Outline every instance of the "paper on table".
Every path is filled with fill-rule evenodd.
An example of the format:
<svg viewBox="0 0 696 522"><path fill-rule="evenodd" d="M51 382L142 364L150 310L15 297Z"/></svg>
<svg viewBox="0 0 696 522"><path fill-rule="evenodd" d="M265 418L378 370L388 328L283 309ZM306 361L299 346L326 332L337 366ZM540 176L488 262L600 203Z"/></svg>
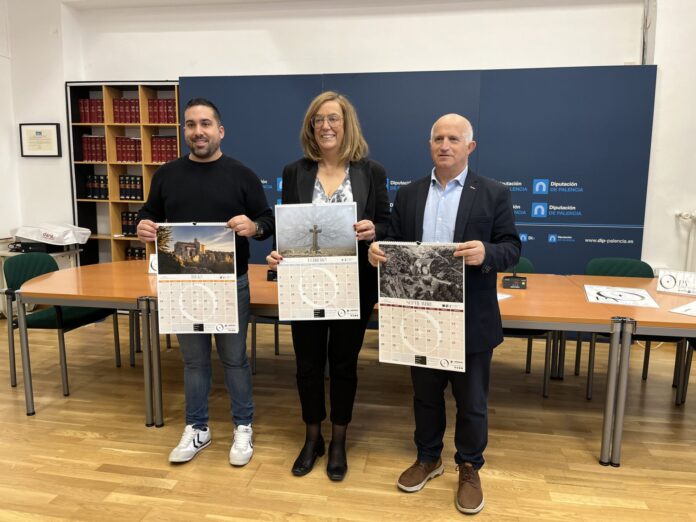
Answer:
<svg viewBox="0 0 696 522"><path fill-rule="evenodd" d="M511 298L512 296L511 294L497 293L497 299L498 301L502 301L506 299Z"/></svg>
<svg viewBox="0 0 696 522"><path fill-rule="evenodd" d="M670 312L696 317L696 301L694 301L672 309L671 308Z"/></svg>
<svg viewBox="0 0 696 522"><path fill-rule="evenodd" d="M636 288L631 288L590 285L584 285L587 298L590 303L596 303L622 305L638 307L660 308L659 307L647 290Z"/></svg>

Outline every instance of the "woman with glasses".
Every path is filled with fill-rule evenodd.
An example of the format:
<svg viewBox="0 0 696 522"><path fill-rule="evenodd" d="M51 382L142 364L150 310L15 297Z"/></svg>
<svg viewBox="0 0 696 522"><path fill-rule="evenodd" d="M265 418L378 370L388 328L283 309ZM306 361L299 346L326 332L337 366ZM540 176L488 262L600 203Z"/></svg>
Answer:
<svg viewBox="0 0 696 522"><path fill-rule="evenodd" d="M363 136L355 109L346 97L328 90L314 98L306 111L300 136L304 157L286 166L283 172L282 203L323 203L356 202L358 222L353 225L358 241L360 308L360 320L292 321L291 328L297 367L297 384L306 430L305 442L292 468L294 476L304 476L312 470L316 459L324 454L326 449L320 425L326 417L324 389L324 374L327 355L329 366L332 433L328 453L327 474L331 480L342 481L347 471L346 431L351 419L357 384L357 362L367 324L377 299L377 273L367 260L367 250L370 243L385 236L390 213L385 170L381 165L367 158L368 146ZM276 250L267 255L268 266L274 270L283 258Z"/></svg>

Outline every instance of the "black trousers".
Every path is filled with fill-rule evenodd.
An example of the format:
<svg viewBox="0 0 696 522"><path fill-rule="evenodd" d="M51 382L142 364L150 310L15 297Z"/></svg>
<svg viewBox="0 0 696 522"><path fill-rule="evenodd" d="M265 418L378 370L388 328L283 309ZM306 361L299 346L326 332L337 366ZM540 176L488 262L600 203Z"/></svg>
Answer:
<svg viewBox="0 0 696 522"><path fill-rule="evenodd" d="M321 423L326 417L324 373L327 357L329 366L331 421L336 424L345 425L351 423L353 406L357 388L357 366L358 356L363 343L365 330L374 306L374 300L361 300L361 320L295 321L291 323L291 328L297 367L297 386L302 408L302 417L305 423L312 424Z"/></svg>
<svg viewBox="0 0 696 522"><path fill-rule="evenodd" d="M455 457L456 463L470 462L476 470L484 465L483 453L486 447L488 438L488 393L492 350L466 355L466 373L437 370L413 366L411 372L414 391L414 410L416 427L414 437L420 461L429 462L436 461L441 455L446 424L446 413L444 391L450 382L452 386L452 392L456 402Z"/></svg>

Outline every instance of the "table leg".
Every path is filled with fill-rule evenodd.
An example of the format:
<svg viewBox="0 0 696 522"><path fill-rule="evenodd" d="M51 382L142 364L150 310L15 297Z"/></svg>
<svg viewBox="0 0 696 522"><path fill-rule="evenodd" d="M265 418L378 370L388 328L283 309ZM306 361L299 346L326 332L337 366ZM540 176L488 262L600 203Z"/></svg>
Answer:
<svg viewBox="0 0 696 522"><path fill-rule="evenodd" d="M22 359L25 395L26 415L31 416L35 414L33 395L33 386L31 374L26 317L26 307L21 299L21 295L18 291L16 294L17 298L16 302L17 306L18 324L20 336L21 355Z"/></svg>
<svg viewBox="0 0 696 522"><path fill-rule="evenodd" d="M279 355L279 320L276 318L274 321L274 343L275 355Z"/></svg>
<svg viewBox="0 0 696 522"><path fill-rule="evenodd" d="M548 331L546 337L545 360L543 383L543 397L546 398L549 396L549 389L551 368L552 348L554 332Z"/></svg>
<svg viewBox="0 0 696 522"><path fill-rule="evenodd" d="M576 332L577 337L576 344L575 362L574 371L574 376L579 376L580 372L581 359L582 345L582 332Z"/></svg>
<svg viewBox="0 0 696 522"><path fill-rule="evenodd" d="M145 425L150 428L154 423L153 416L153 402L152 385L151 362L150 346L149 323L149 297L140 297L138 303L140 313L142 341L141 343L143 355L143 368L144 390L145 412Z"/></svg>
<svg viewBox="0 0 696 522"><path fill-rule="evenodd" d="M610 336L607 373L605 405L603 418L602 435L599 463L606 466L610 464L610 456L612 437L612 433L615 409L616 389L616 385L618 373L618 368L619 346L621 338L621 328L623 319L619 317L613 317L610 327Z"/></svg>
<svg viewBox="0 0 696 522"><path fill-rule="evenodd" d="M14 338L14 332L12 316L13 304L12 296L8 293L6 297L7 324L8 338L8 347L9 355L10 373L11 387L17 387L16 372L16 362Z"/></svg>
<svg viewBox="0 0 696 522"><path fill-rule="evenodd" d="M564 377L565 356L566 348L566 339L567 335L565 331L561 331L559 339L559 351L558 374L558 379L563 381Z"/></svg>
<svg viewBox="0 0 696 522"><path fill-rule="evenodd" d="M257 324L257 319L256 315L252 315L251 318L251 365L252 375L256 375L256 362Z"/></svg>
<svg viewBox="0 0 696 522"><path fill-rule="evenodd" d="M688 346L686 339L682 339L677 344L677 350L678 364L674 366L678 366L677 373L677 378L676 397L675 404L680 406L684 387L686 354Z"/></svg>
<svg viewBox="0 0 696 522"><path fill-rule="evenodd" d="M553 332L553 342L551 358L551 370L550 375L551 379L558 379L558 357L559 347L558 349L559 332Z"/></svg>
<svg viewBox="0 0 696 522"><path fill-rule="evenodd" d="M154 420L156 428L164 426L163 417L163 407L161 377L161 366L160 347L159 342L152 343L150 340L151 355L152 357L152 390L154 406ZM151 338L159 339L158 316L157 301L154 297L149 299L150 325L149 332Z"/></svg>
<svg viewBox="0 0 696 522"><path fill-rule="evenodd" d="M677 342L675 353L675 361L673 373L673 378L672 387L675 388L678 386L679 373L681 366L681 360L682 356L681 349L681 345Z"/></svg>
<svg viewBox="0 0 696 522"><path fill-rule="evenodd" d="M688 388L688 384L692 362L693 354L695 348L694 343L696 341L692 341L686 340L686 347L687 353L684 368L683 370L684 374L684 384L682 392L680 399L680 405L685 403Z"/></svg>
<svg viewBox="0 0 696 522"><path fill-rule="evenodd" d="M131 367L135 367L135 357L136 335L136 323L139 319L137 311L129 311L129 363Z"/></svg>
<svg viewBox="0 0 696 522"><path fill-rule="evenodd" d="M632 336L635 332L636 326L636 321L632 319L625 319L622 328L619 371L617 388L616 407L614 422L613 436L611 456L611 465L618 468L620 465L621 445L622 441L624 417L627 395L627 388L630 358L630 351L632 340Z"/></svg>
<svg viewBox="0 0 696 522"><path fill-rule="evenodd" d="M593 387L594 365L596 350L596 344L597 334L592 332L588 350L588 364L586 386L586 400L592 400L593 392Z"/></svg>

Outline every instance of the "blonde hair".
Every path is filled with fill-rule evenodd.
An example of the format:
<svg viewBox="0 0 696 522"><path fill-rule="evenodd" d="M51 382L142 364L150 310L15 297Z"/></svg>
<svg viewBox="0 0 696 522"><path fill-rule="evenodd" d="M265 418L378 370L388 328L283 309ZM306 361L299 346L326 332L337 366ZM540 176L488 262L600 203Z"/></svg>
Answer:
<svg viewBox="0 0 696 522"><path fill-rule="evenodd" d="M366 157L369 149L362 133L357 114L352 104L345 96L333 91L326 91L315 97L310 104L305 114L300 136L300 141L305 158L319 162L322 158L321 150L315 138L312 120L322 104L328 101L336 101L341 107L343 114L344 137L339 150L339 161L357 161Z"/></svg>

